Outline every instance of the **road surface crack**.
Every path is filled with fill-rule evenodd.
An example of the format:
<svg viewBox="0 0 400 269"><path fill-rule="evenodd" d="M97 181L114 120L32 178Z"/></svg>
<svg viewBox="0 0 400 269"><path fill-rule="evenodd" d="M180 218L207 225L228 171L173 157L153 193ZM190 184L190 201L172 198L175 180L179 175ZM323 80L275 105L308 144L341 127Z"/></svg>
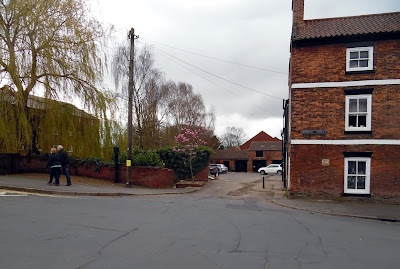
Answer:
<svg viewBox="0 0 400 269"><path fill-rule="evenodd" d="M239 252L238 250L240 246L241 242L242 236L241 232L237 226L237 225L232 222L231 223L235 228L238 234L238 238L237 243L234 249L228 253L232 253Z"/></svg>
<svg viewBox="0 0 400 269"><path fill-rule="evenodd" d="M124 238L128 236L130 234L138 230L142 225L139 226L117 237L106 244L97 252L98 255L99 256L94 259L76 268L78 269L82 269L91 264L92 263L96 262L102 255L103 250L109 246L122 238ZM120 230L119 232L121 232Z"/></svg>

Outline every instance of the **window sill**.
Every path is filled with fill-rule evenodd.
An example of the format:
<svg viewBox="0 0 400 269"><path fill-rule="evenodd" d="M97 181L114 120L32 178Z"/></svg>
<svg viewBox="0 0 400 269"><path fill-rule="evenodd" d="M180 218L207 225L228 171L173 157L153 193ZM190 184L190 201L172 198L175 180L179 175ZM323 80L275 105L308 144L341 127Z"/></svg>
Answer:
<svg viewBox="0 0 400 269"><path fill-rule="evenodd" d="M343 193L342 196L345 197L356 197L367 198L371 198L371 194L357 194L347 193Z"/></svg>
<svg viewBox="0 0 400 269"><path fill-rule="evenodd" d="M344 134L372 134L372 131L344 131Z"/></svg>
<svg viewBox="0 0 400 269"><path fill-rule="evenodd" d="M361 74L375 73L376 70L374 69L372 70L364 70L360 71L362 70L354 71L345 71L345 75Z"/></svg>

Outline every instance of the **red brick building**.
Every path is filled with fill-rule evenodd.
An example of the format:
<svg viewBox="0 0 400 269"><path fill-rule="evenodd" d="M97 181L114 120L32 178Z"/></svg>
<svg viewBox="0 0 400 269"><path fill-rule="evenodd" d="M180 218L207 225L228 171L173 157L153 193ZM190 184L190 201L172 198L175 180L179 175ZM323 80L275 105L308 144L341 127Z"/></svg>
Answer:
<svg viewBox="0 0 400 269"><path fill-rule="evenodd" d="M400 64L400 12L349 17L308 20L304 20L304 0L293 0L293 26L291 42L290 77L290 94L285 109L284 149L285 157L285 175L291 195L310 195L357 196L395 198L400 197Z"/></svg>
<svg viewBox="0 0 400 269"><path fill-rule="evenodd" d="M219 150L211 156L211 162L225 164L229 169L229 171L241 172L256 171L260 168L272 163L282 163L282 141L277 138L273 138L263 131L258 134L246 142L239 148L232 148L225 150Z"/></svg>

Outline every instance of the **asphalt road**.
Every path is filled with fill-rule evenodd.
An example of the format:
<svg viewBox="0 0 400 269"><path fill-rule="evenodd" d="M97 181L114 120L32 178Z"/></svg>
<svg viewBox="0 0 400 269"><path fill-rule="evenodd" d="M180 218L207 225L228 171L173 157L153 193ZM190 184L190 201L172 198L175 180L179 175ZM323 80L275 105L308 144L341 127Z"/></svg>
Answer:
<svg viewBox="0 0 400 269"><path fill-rule="evenodd" d="M117 198L91 197L87 198L72 198L29 195L25 196L0 195L0 268L27 268L32 269L55 268L59 269L92 268L144 268L149 269L166 268L215 269L220 268L239 269L330 268L400 268L400 256L398 250L400 239L400 223L395 223L349 218L336 217L293 210L277 206L269 202L268 194L254 191L252 187L260 178L257 174L231 173L212 181L198 193L172 196Z"/></svg>

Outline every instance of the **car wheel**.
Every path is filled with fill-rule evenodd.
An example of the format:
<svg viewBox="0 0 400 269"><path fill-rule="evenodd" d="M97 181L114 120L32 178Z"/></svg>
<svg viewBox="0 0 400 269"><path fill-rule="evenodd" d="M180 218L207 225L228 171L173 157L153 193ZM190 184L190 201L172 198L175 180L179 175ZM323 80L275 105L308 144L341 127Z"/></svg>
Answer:
<svg viewBox="0 0 400 269"><path fill-rule="evenodd" d="M278 171L277 173L280 177L282 175L282 171Z"/></svg>
<svg viewBox="0 0 400 269"><path fill-rule="evenodd" d="M261 170L260 174L263 175L265 175L265 171L263 170Z"/></svg>

